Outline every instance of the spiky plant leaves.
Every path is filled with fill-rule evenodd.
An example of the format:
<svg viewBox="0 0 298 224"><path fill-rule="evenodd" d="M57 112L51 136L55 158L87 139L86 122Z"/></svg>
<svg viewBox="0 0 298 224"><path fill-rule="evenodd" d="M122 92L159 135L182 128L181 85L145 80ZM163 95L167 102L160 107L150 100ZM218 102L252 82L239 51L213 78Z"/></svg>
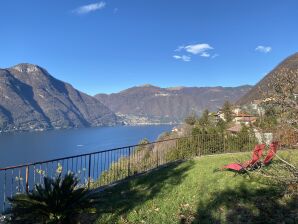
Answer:
<svg viewBox="0 0 298 224"><path fill-rule="evenodd" d="M35 224L39 223L52 224L68 224L79 223L78 216L83 213L90 213L95 212L94 206L97 201L98 194L83 187L78 187L79 181L73 174L69 173L62 178L61 174L54 179L48 177L44 177L44 184L35 186L34 190L26 194L18 194L8 200L12 203L11 214L11 223Z"/></svg>

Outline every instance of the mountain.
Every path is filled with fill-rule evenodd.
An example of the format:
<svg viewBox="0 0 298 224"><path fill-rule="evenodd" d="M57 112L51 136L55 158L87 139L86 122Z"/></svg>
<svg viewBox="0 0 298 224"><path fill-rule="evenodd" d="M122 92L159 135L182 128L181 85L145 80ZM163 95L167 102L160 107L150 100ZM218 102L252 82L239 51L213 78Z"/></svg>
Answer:
<svg viewBox="0 0 298 224"><path fill-rule="evenodd" d="M247 104L255 100L259 100L267 97L265 96L271 93L269 92L272 92L273 88L272 86L275 81L273 80L281 80L281 76L285 74L284 70L285 71L289 74L293 71L298 70L298 53L295 53L287 58L283 61L276 67L270 72L260 81L246 94L237 101L237 104L242 105ZM298 86L298 81L297 83L297 88Z"/></svg>
<svg viewBox="0 0 298 224"><path fill-rule="evenodd" d="M28 64L19 64L15 66L7 69L0 69L0 131L29 130L37 130L78 127L98 126L107 125L113 125L117 123L117 116L110 110L96 99L75 89L69 84L56 79L49 74L46 70L36 65Z"/></svg>
<svg viewBox="0 0 298 224"><path fill-rule="evenodd" d="M162 88L150 85L144 85L127 89L118 93L110 94L99 94L95 95L96 98L118 115L128 119L128 122L137 123L159 123L180 122L187 116L194 112L200 114L205 109L212 111L216 110L219 107L227 100L231 102L234 102L247 93L251 88L251 86L227 87L182 87Z"/></svg>

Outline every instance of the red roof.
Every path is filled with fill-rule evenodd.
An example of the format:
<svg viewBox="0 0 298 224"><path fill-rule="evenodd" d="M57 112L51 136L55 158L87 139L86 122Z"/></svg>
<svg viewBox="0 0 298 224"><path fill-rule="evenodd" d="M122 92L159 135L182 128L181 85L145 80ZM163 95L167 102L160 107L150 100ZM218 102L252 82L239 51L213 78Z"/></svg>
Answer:
<svg viewBox="0 0 298 224"><path fill-rule="evenodd" d="M241 117L237 120L239 121L248 122L253 122L257 120L257 118L255 117Z"/></svg>
<svg viewBox="0 0 298 224"><path fill-rule="evenodd" d="M227 131L233 132L236 133L241 131L242 127L242 126L238 124L238 125L233 126L227 129Z"/></svg>
<svg viewBox="0 0 298 224"><path fill-rule="evenodd" d="M253 115L251 115L243 113L240 113L235 116L237 117L256 117Z"/></svg>

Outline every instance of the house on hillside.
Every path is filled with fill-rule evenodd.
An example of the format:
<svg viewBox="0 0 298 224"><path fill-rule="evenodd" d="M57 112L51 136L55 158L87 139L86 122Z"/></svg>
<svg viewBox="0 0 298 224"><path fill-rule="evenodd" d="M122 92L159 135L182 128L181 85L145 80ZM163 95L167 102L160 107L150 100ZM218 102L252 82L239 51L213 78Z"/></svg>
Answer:
<svg viewBox="0 0 298 224"><path fill-rule="evenodd" d="M241 107L235 107L232 109L233 115L233 119L232 121L236 124L241 124L248 125L252 124L256 121L258 117L257 116L242 112ZM221 119L225 121L226 121L224 114L222 110L217 110L219 111L215 114L213 115L215 116L217 120Z"/></svg>
<svg viewBox="0 0 298 224"><path fill-rule="evenodd" d="M252 101L250 105L252 109L257 110L259 109L262 102L262 100L254 100L253 103Z"/></svg>
<svg viewBox="0 0 298 224"><path fill-rule="evenodd" d="M257 118L256 116L244 113L239 113L237 116L236 114L233 120L236 123L234 124L238 124L242 125L240 124L248 125L252 124L256 122Z"/></svg>
<svg viewBox="0 0 298 224"><path fill-rule="evenodd" d="M249 104L244 105L243 108L250 113L254 114L258 114L256 115L260 116L264 115L265 111L265 110L262 106L263 100L255 100L253 101Z"/></svg>
<svg viewBox="0 0 298 224"><path fill-rule="evenodd" d="M229 133L234 134L236 134L240 132L242 128L242 125L241 124L237 124L233 126L227 129L226 129Z"/></svg>
<svg viewBox="0 0 298 224"><path fill-rule="evenodd" d="M240 114L241 112L242 111L240 106L235 106L232 110L232 112L236 115Z"/></svg>
<svg viewBox="0 0 298 224"><path fill-rule="evenodd" d="M224 114L220 108L215 115L214 113L214 117L215 116L217 120L221 119L225 121L225 117Z"/></svg>

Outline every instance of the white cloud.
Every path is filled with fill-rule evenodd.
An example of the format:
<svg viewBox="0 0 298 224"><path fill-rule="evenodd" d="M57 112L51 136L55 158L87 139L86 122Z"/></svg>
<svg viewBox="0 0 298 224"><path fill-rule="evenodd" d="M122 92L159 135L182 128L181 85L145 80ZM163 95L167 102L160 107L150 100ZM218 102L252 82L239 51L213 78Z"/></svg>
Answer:
<svg viewBox="0 0 298 224"><path fill-rule="evenodd" d="M181 56L175 55L173 55L173 58L177 59L181 59Z"/></svg>
<svg viewBox="0 0 298 224"><path fill-rule="evenodd" d="M213 47L206 43L197 43L199 44L183 45L179 46L175 51L176 52L183 52L187 54L181 56L177 55L172 56L176 59L180 59L186 61L190 61L191 59L191 55L197 55L206 58L214 58L218 56L217 54L211 54L210 51L214 49Z"/></svg>
<svg viewBox="0 0 298 224"><path fill-rule="evenodd" d="M185 46L184 48L186 51L195 55L200 54L202 55L204 53L209 50L210 50L214 49L208 44L202 43L204 44L197 44Z"/></svg>
<svg viewBox="0 0 298 224"><path fill-rule="evenodd" d="M210 54L206 52L204 52L200 54L200 56L205 57L210 57Z"/></svg>
<svg viewBox="0 0 298 224"><path fill-rule="evenodd" d="M255 50L256 51L263 53L268 53L272 51L272 47L268 46L264 46L260 45L256 47Z"/></svg>
<svg viewBox="0 0 298 224"><path fill-rule="evenodd" d="M173 59L174 58L178 60L181 60L187 62L191 61L191 57L186 55L178 56L180 55L173 55Z"/></svg>
<svg viewBox="0 0 298 224"><path fill-rule="evenodd" d="M73 10L73 13L80 14L85 14L102 9L106 6L106 3L102 1L100 2L86 5L76 8L78 9Z"/></svg>

